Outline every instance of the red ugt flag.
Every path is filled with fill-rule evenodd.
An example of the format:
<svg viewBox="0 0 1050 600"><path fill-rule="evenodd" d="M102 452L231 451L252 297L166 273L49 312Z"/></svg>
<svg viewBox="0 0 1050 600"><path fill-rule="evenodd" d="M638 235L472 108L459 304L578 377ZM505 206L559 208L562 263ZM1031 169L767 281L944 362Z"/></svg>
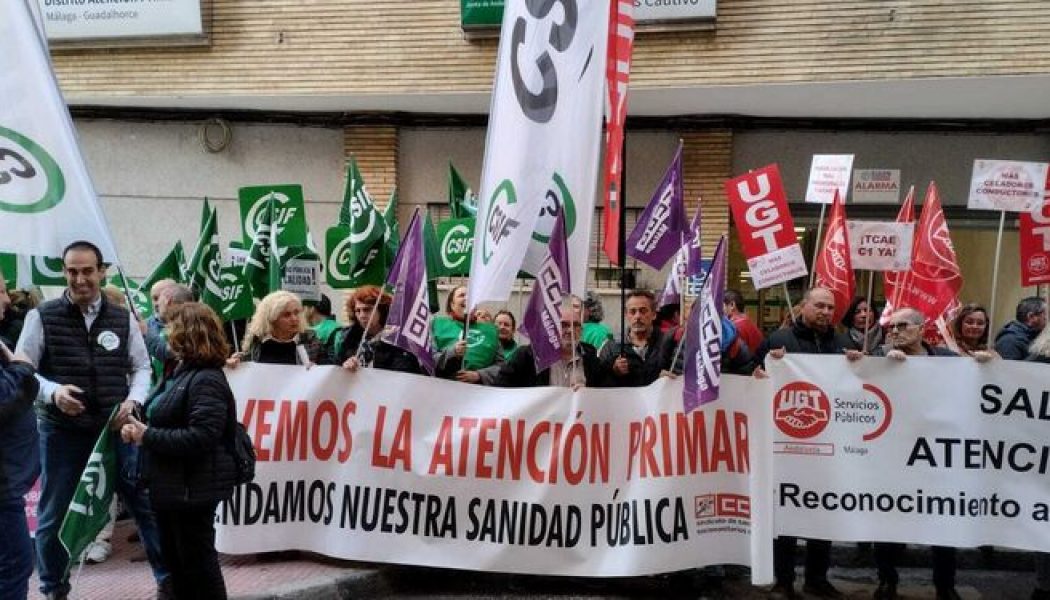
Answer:
<svg viewBox="0 0 1050 600"><path fill-rule="evenodd" d="M855 292L855 280L852 267L844 204L836 188L834 196L829 224L824 236L823 245L814 267L816 286L828 289L835 297L835 312L832 321L839 322L846 312Z"/></svg>
<svg viewBox="0 0 1050 600"><path fill-rule="evenodd" d="M918 309L930 320L938 319L956 299L963 282L935 182L931 182L928 188L916 232L915 252L912 265L904 286L899 307L910 307Z"/></svg>
<svg viewBox="0 0 1050 600"><path fill-rule="evenodd" d="M603 242L604 253L614 265L620 265L623 257L620 256L620 216L623 209L621 187L622 183L624 126L627 110L627 94L634 33L633 0L613 0L610 5L609 37L607 55L607 87L609 99L609 113L607 121L605 163L604 208L603 212L605 236Z"/></svg>

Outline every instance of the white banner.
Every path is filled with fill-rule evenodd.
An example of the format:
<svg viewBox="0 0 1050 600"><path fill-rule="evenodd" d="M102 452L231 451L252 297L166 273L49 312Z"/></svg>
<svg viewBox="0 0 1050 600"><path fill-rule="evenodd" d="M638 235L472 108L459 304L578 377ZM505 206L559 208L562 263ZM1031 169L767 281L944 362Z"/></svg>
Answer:
<svg viewBox="0 0 1050 600"><path fill-rule="evenodd" d="M914 231L914 223L906 223L853 220L846 220L850 245L852 267L856 270L895 271L904 271L910 269Z"/></svg>
<svg viewBox="0 0 1050 600"><path fill-rule="evenodd" d="M845 203L849 189L849 183L854 155L813 155L805 199L806 203L832 204L836 189Z"/></svg>
<svg viewBox="0 0 1050 600"><path fill-rule="evenodd" d="M900 200L900 169L858 169L853 171L852 202L858 204L898 204Z"/></svg>
<svg viewBox="0 0 1050 600"><path fill-rule="evenodd" d="M961 547L997 545L1029 550L1050 551L1050 501L1047 497L1047 477L1050 472L1050 449L1045 426L1050 417L1050 391L1046 388L1050 369L1044 364L996 360L982 366L966 357L912 357L901 363L883 358L865 358L850 366L843 357L789 355L783 360L767 360L774 391L774 463L777 497L777 532L805 537L850 541L889 541Z"/></svg>
<svg viewBox="0 0 1050 600"><path fill-rule="evenodd" d="M117 261L116 250L78 147L71 120L52 71L46 46L35 24L25 0L6 0L0 3L0 87L0 184L0 252L45 256L60 256L65 246L76 240L87 240L99 246L106 261Z"/></svg>
<svg viewBox="0 0 1050 600"><path fill-rule="evenodd" d="M526 2L509 2L505 7L481 183L468 300L470 308L484 301L506 301L525 255L524 269L534 271L543 260L546 244L558 213L565 210L573 294L584 295L601 137L609 0L556 0L531 13ZM569 11L576 16L571 20L563 16Z"/></svg>
<svg viewBox="0 0 1050 600"><path fill-rule="evenodd" d="M749 427L749 423L770 423L769 403L754 403L754 395L770 396L769 382L727 375L722 381L723 398L683 416L681 380L662 379L647 388L584 389L574 393L565 388L499 389L371 369L352 374L337 368L245 364L228 373L242 420L257 446L256 482L243 486L218 510L217 549L228 554L300 549L345 559L545 575L624 576L672 571L719 563L752 564L757 582L771 580L770 461L751 458L769 455L769 426ZM424 402L418 395L422 385L429 391Z"/></svg>
<svg viewBox="0 0 1050 600"><path fill-rule="evenodd" d="M974 165L967 208L975 210L988 210L1022 212L1031 212L1042 206L1048 167L1048 163L1040 163L976 159Z"/></svg>

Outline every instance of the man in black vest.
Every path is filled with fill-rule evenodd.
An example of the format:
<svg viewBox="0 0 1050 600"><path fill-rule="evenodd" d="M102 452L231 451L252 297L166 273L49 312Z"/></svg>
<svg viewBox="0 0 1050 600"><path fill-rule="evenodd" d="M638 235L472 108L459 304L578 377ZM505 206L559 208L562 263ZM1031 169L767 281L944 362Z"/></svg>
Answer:
<svg viewBox="0 0 1050 600"><path fill-rule="evenodd" d="M109 303L100 291L106 270L100 250L88 241L73 242L62 252L67 288L62 297L44 303L28 314L16 349L37 366L40 388L38 408L42 478L36 546L41 591L49 598L65 599L70 590L66 566L80 557L70 557L58 538L59 529L95 443L115 406L119 406L114 427L118 429L142 404L149 388L150 364L139 326L127 310ZM122 443L116 435L111 440L117 447L119 477L114 486L135 518L158 586L158 597L168 597L167 572L162 565L156 523L145 492L137 486L137 447Z"/></svg>

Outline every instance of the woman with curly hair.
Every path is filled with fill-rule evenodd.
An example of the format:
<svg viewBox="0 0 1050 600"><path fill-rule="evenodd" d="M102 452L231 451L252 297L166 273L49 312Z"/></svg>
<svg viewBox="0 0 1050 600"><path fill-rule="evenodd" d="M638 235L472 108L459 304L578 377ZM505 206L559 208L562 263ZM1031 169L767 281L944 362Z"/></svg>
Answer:
<svg viewBox="0 0 1050 600"><path fill-rule="evenodd" d="M270 293L260 301L250 322L242 346L242 350L226 363L232 368L242 361L276 364L311 366L317 364L329 364L328 357L315 332L307 328L303 313L302 301L294 294L283 290Z"/></svg>
<svg viewBox="0 0 1050 600"><path fill-rule="evenodd" d="M357 287L346 301L345 308L350 322L349 326L336 330L331 339L330 357L332 364L341 365L347 370L355 371L360 367L371 367L408 373L423 374L423 369L414 355L381 339L381 334L385 326L392 300L390 295L381 291L379 287L372 285Z"/></svg>
<svg viewBox="0 0 1050 600"><path fill-rule="evenodd" d="M984 307L974 303L969 303L962 307L950 323L950 330L959 348L960 353L971 356L976 352L989 350L988 344L990 327L987 312Z"/></svg>
<svg viewBox="0 0 1050 600"><path fill-rule="evenodd" d="M124 441L142 446L141 475L156 516L163 559L168 568L175 598L226 599L226 590L215 547L214 515L218 504L231 496L236 482L236 467L224 440L232 439L235 416L235 400L222 368L229 351L220 319L211 308L201 303L191 302L173 307L167 316L168 346L178 363L173 373L158 383L145 405L146 424L133 418L120 430Z"/></svg>

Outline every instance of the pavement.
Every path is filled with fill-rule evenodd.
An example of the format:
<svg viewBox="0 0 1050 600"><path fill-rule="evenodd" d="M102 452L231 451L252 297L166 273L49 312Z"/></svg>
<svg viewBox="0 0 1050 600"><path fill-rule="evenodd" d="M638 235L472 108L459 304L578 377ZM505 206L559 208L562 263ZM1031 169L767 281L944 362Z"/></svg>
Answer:
<svg viewBox="0 0 1050 600"><path fill-rule="evenodd" d="M766 599L765 589L750 586L745 568L731 566L720 589L712 589L698 572L643 577L595 579L514 575L340 561L308 553L294 552L239 556L222 555L220 560L230 599L244 600L334 600L347 598L432 599L504 598L599 599L646 598L735 598L750 600ZM114 554L107 561L72 571L73 591L69 600L147 600L155 597L156 588L140 544L126 541L135 530L131 521L120 521L113 535ZM1000 550L990 557L975 550L960 551L958 590L965 600L1027 600L1034 583L1031 554ZM858 556L854 544L835 545L830 578L849 600L870 599L877 580L871 562ZM905 600L934 599L929 567L929 552L923 547L910 548L901 571L901 595ZM34 574L28 598L42 600ZM797 587L801 590L801 568Z"/></svg>

